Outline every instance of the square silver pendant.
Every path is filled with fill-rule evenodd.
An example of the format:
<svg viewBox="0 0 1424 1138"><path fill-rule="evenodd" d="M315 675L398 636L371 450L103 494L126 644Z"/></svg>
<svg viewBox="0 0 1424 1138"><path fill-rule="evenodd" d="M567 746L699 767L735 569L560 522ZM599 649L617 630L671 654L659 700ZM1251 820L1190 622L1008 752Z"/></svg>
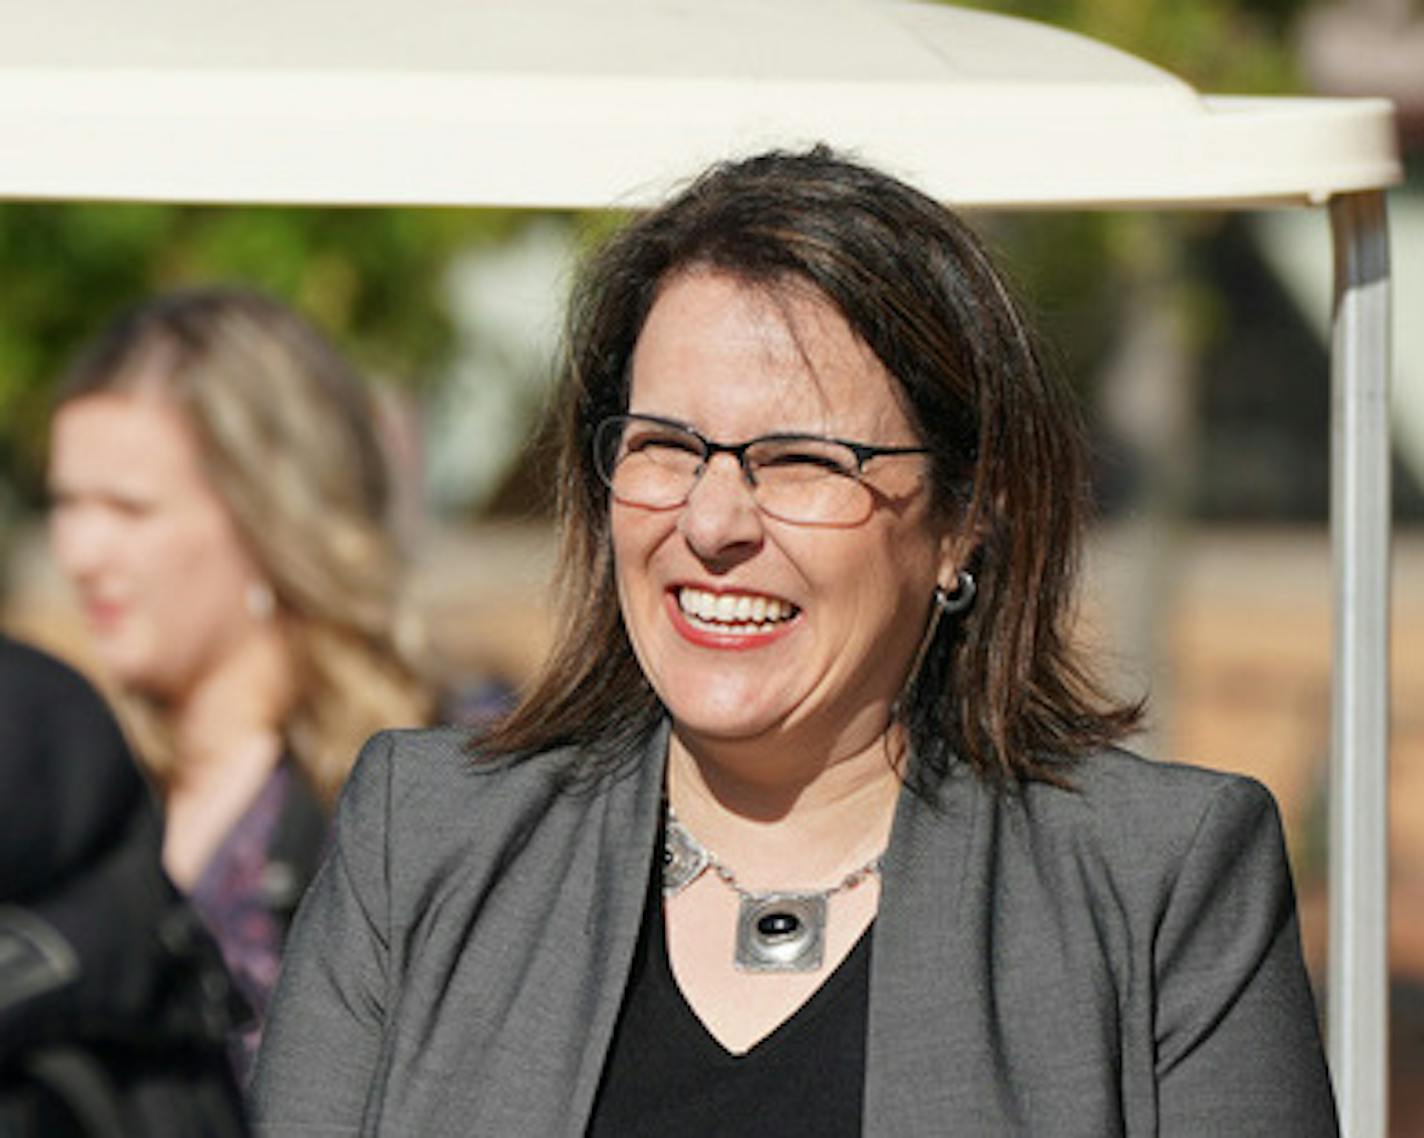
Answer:
<svg viewBox="0 0 1424 1138"><path fill-rule="evenodd" d="M818 970L823 963L827 914L827 896L823 893L768 893L743 895L740 902L734 964L739 970L751 972L808 972Z"/></svg>

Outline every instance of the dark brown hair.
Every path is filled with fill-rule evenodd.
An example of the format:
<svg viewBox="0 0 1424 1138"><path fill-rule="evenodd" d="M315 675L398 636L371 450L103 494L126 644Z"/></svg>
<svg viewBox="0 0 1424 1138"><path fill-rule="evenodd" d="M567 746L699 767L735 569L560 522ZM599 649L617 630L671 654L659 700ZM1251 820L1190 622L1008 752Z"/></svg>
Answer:
<svg viewBox="0 0 1424 1138"><path fill-rule="evenodd" d="M1083 431L1074 399L1044 366L1029 327L978 240L952 212L899 181L819 147L807 153L775 152L710 169L667 205L638 218L590 261L572 298L557 413L561 455L559 515L562 527L560 622L555 651L530 692L484 748L507 753L577 743L595 766L612 761L664 714L638 665L621 622L614 582L607 493L593 466L593 433L602 418L627 410L632 350L662 284L678 273L705 267L767 290L809 286L832 304L900 384L930 456L935 503L978 540L967 566L978 582L977 599L966 613L943 620L897 708L917 760L911 778L930 787L961 760L991 782L1062 781L1065 762L1127 734L1140 710L1108 700L1073 653L1067 635L1077 555L1088 508Z"/></svg>

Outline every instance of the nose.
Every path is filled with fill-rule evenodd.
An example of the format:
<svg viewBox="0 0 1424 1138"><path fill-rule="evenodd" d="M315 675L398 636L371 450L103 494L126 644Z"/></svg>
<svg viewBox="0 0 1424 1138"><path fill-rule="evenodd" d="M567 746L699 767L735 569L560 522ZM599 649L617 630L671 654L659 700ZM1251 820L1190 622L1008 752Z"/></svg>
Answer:
<svg viewBox="0 0 1424 1138"><path fill-rule="evenodd" d="M52 553L62 573L72 582L77 584L93 577L102 569L107 557L108 527L98 511L76 504L61 504L53 509L50 517L49 534Z"/></svg>
<svg viewBox="0 0 1424 1138"><path fill-rule="evenodd" d="M709 568L734 563L756 551L763 538L763 520L750 485L738 460L733 454L712 455L681 509L678 528L691 549Z"/></svg>

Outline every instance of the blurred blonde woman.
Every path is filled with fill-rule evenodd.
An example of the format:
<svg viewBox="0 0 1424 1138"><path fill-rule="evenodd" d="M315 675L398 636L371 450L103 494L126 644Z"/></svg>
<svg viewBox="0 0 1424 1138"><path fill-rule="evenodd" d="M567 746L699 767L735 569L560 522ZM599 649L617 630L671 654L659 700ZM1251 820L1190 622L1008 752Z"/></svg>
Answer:
<svg viewBox="0 0 1424 1138"><path fill-rule="evenodd" d="M386 528L387 478L364 389L342 358L307 322L269 298L237 289L213 288L165 294L120 316L81 354L63 386L51 437L52 542L57 561L77 592L122 716L166 805L165 867L211 925L242 991L261 1016L275 978L288 919L320 856L328 808L361 741L383 726L419 724L429 716L429 698L409 658L410 637L397 610L398 558ZM254 1028L238 1050L240 1067L257 1040Z"/></svg>

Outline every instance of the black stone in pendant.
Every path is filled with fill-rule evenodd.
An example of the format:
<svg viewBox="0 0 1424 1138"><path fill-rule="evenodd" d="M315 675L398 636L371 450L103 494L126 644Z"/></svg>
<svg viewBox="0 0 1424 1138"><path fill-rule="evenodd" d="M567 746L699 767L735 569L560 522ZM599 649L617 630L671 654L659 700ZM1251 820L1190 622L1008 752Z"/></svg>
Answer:
<svg viewBox="0 0 1424 1138"><path fill-rule="evenodd" d="M783 939L797 934L801 930L802 922L795 914L782 911L774 911L759 917L756 923L757 933L769 939Z"/></svg>
<svg viewBox="0 0 1424 1138"><path fill-rule="evenodd" d="M742 893L740 902L734 962L738 970L754 972L809 972L820 968L823 960L827 911L827 892L798 893L780 892L760 894Z"/></svg>

